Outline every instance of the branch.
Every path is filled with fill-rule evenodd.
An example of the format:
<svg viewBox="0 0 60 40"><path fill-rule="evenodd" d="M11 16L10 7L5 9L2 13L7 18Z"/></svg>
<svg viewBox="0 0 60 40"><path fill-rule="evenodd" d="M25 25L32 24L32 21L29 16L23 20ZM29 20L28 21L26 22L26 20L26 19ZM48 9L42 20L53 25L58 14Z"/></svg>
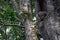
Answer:
<svg viewBox="0 0 60 40"><path fill-rule="evenodd" d="M20 26L24 27L24 26L17 24L0 24L0 26Z"/></svg>

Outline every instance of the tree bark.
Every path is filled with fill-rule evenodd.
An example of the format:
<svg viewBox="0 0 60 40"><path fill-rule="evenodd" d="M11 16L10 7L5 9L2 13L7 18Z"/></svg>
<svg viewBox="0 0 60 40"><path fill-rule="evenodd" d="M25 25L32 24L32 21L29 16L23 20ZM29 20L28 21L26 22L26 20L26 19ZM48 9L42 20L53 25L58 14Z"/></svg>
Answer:
<svg viewBox="0 0 60 40"><path fill-rule="evenodd" d="M24 27L25 25L26 36L26 40L38 40L36 33L34 26L35 25L33 25L31 20L27 19L25 22Z"/></svg>
<svg viewBox="0 0 60 40"><path fill-rule="evenodd" d="M55 6L58 5L58 2L55 1L56 2L56 5L53 4L53 2L54 0L44 0L44 2L42 1L43 4L42 5L40 5L42 3L40 2L41 0L36 0L36 5L37 7L36 7L36 17L37 17L37 20L38 22L37 22L37 26L38 26L39 33L43 37L44 40L60 40L60 36L59 35L60 35L60 31L59 31L60 30L60 13L59 13L59 10L58 11L56 10L57 8ZM45 11L46 12L46 15L45 16L44 9L43 9L43 6L42 6L44 3L45 2L46 4L45 5L46 5L46 10ZM38 7L41 7L41 8L38 8ZM58 9L60 9L58 8ZM40 6L39 5L40 5ZM42 7L41 6L42 6ZM44 8L45 8L45 7Z"/></svg>
<svg viewBox="0 0 60 40"><path fill-rule="evenodd" d="M29 14L27 17L28 17L28 19L26 18L24 25L25 27L26 40L38 40L37 35L36 35L36 30L32 20L32 0L28 0L29 3L27 3L28 4L28 14ZM31 15L29 16L29 15Z"/></svg>

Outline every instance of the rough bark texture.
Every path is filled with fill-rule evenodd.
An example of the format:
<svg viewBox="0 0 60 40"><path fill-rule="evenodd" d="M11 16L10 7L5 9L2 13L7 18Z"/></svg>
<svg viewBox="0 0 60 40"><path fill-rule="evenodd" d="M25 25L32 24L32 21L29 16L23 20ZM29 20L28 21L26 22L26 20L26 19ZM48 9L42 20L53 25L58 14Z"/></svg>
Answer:
<svg viewBox="0 0 60 40"><path fill-rule="evenodd" d="M26 34L26 40L38 40L35 29L34 30L34 25L31 23L33 22L27 19L25 22L25 26L24 24L25 28Z"/></svg>
<svg viewBox="0 0 60 40"><path fill-rule="evenodd" d="M38 26L38 31L40 35L43 37L44 40L60 40L60 12L59 12L60 10L59 9L60 9L59 5L60 3L58 2L59 0L44 0L42 1L42 0L36 0L36 10L37 12L36 13L37 20L38 22L37 22L38 23L37 26ZM43 5L45 3L45 7L43 8ZM43 9L46 7L46 10ZM43 4L41 5L41 4ZM41 3L42 2L42 3ZM58 7L57 6L58 6ZM39 8L38 8L39 7ZM59 8L58 7L59 7ZM57 11L58 10L58 11Z"/></svg>

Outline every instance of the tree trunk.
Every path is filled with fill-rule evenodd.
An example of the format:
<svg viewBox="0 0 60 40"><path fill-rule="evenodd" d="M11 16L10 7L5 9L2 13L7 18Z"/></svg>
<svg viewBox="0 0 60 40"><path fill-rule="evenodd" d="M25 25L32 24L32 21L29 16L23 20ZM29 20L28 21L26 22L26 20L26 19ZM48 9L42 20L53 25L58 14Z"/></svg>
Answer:
<svg viewBox="0 0 60 40"><path fill-rule="evenodd" d="M38 22L37 23L39 34L43 37L44 40L60 40L60 13L59 13L59 8L57 9L57 7L54 7L59 4L58 1L57 2L55 1L56 2L56 5L55 4L53 4L54 0L43 0L43 1L42 0L36 0L36 17L37 17L37 20ZM46 7L46 10L43 9L43 5L45 5L44 9ZM41 1L43 2L41 3ZM40 7L39 9L38 7ZM44 3L45 2L45 4ZM41 4L43 4L41 5ZM58 11L57 11L58 10Z"/></svg>
<svg viewBox="0 0 60 40"><path fill-rule="evenodd" d="M24 27L25 25L26 36L26 40L38 40L35 29L34 30L34 25L32 24L32 20L31 22L28 18L25 22Z"/></svg>

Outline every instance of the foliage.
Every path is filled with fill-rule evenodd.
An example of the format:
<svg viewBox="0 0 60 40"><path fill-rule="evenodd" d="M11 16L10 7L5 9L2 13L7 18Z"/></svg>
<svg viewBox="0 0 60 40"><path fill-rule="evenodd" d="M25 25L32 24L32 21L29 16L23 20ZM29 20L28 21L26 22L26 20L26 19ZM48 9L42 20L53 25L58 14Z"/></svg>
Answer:
<svg viewBox="0 0 60 40"><path fill-rule="evenodd" d="M25 38L25 30L24 32L25 28L24 29L23 24L21 27L21 23L17 18L16 20L17 15L15 10L14 10L10 0L0 0L0 40L5 40L3 39L8 40L24 40ZM11 25L10 26L10 24L11 24ZM16 25L15 26L15 24L16 24Z"/></svg>

